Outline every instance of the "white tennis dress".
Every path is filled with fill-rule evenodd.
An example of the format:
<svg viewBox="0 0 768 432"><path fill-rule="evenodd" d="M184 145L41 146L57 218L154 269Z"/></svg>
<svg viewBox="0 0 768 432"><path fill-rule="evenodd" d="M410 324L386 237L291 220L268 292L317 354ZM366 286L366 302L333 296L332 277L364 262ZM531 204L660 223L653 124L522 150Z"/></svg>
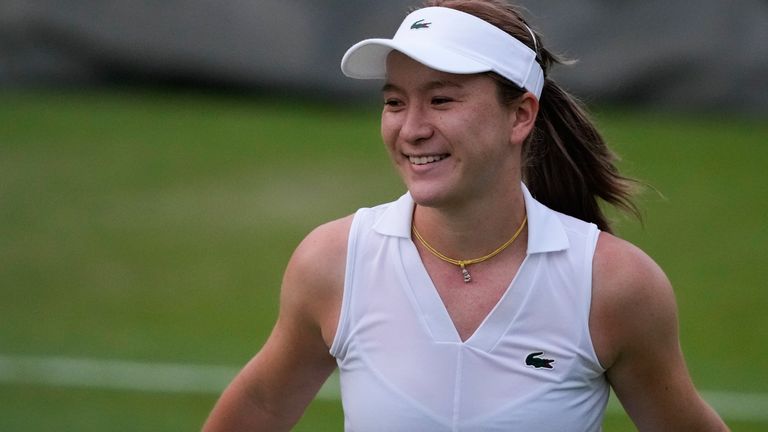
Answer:
<svg viewBox="0 0 768 432"><path fill-rule="evenodd" d="M599 431L610 389L595 354L588 329L591 294L592 261L598 234L596 226L553 211L534 200L523 185L528 222L528 254L509 288L473 335L462 343L411 239L411 221L414 203L408 193L395 202L356 212L350 233L343 301L338 329L331 350L339 365L346 432L516 431L551 432L578 431Z"/></svg>

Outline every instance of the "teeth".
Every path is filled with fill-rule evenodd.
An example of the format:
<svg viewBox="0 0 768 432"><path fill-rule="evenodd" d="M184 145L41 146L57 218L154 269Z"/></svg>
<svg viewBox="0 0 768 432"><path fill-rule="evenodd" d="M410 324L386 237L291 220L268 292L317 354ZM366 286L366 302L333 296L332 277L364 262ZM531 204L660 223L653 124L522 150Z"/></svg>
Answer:
<svg viewBox="0 0 768 432"><path fill-rule="evenodd" d="M421 165L439 161L445 159L448 155L431 155L427 156L409 156L410 163L417 165Z"/></svg>

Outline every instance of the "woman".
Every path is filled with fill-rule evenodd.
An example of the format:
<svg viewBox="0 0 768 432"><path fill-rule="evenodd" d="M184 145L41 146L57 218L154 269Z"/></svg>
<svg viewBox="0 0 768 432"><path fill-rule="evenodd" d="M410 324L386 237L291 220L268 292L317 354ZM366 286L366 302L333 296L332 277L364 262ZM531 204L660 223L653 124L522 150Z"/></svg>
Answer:
<svg viewBox="0 0 768 432"><path fill-rule="evenodd" d="M206 430L289 430L335 367L339 366L347 431L422 431L599 430L611 386L639 430L712 431L728 430L713 410L697 394L685 366L678 340L675 303L671 286L660 268L641 250L610 234L610 227L599 206L599 199L631 210L631 183L617 172L611 152L577 104L546 75L556 61L514 8L495 0L434 0L407 16L393 39L370 39L352 46L342 61L343 73L355 78L384 78L381 136L409 193L394 201L318 227L300 244L286 269L278 321L268 341L223 394L206 425Z"/></svg>

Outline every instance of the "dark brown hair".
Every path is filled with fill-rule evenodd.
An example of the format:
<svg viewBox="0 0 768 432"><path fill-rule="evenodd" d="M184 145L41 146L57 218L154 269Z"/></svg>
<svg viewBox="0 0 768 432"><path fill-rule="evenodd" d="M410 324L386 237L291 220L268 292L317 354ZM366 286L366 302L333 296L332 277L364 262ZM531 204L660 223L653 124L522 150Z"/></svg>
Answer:
<svg viewBox="0 0 768 432"><path fill-rule="evenodd" d="M594 222L602 231L611 232L610 222L599 204L603 201L639 217L639 213L631 198L638 182L621 175L616 167L617 157L609 148L580 102L546 76L553 65L566 63L553 53L542 47L541 37L524 21L520 9L501 0L426 0L423 7L438 6L455 9L476 16L503 30L525 44L537 53L537 60L544 71L545 81L539 104L539 110L534 129L524 144L522 172L523 179L534 197L550 208L588 222ZM489 73L499 84L499 95L503 103L515 102L525 91L496 73ZM535 43L530 32L535 34Z"/></svg>

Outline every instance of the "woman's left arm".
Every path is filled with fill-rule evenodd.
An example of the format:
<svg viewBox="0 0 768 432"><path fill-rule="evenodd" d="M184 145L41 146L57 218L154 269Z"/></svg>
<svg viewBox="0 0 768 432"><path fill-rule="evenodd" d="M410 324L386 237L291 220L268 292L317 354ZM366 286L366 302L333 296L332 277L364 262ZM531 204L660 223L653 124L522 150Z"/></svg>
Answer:
<svg viewBox="0 0 768 432"><path fill-rule="evenodd" d="M679 341L676 303L671 285L661 268L641 250L633 245L609 234L601 233L595 254L593 272L593 295L590 326L596 351L601 362L607 370L607 378L626 411L640 431L728 431L727 427L714 410L700 397L689 375Z"/></svg>

